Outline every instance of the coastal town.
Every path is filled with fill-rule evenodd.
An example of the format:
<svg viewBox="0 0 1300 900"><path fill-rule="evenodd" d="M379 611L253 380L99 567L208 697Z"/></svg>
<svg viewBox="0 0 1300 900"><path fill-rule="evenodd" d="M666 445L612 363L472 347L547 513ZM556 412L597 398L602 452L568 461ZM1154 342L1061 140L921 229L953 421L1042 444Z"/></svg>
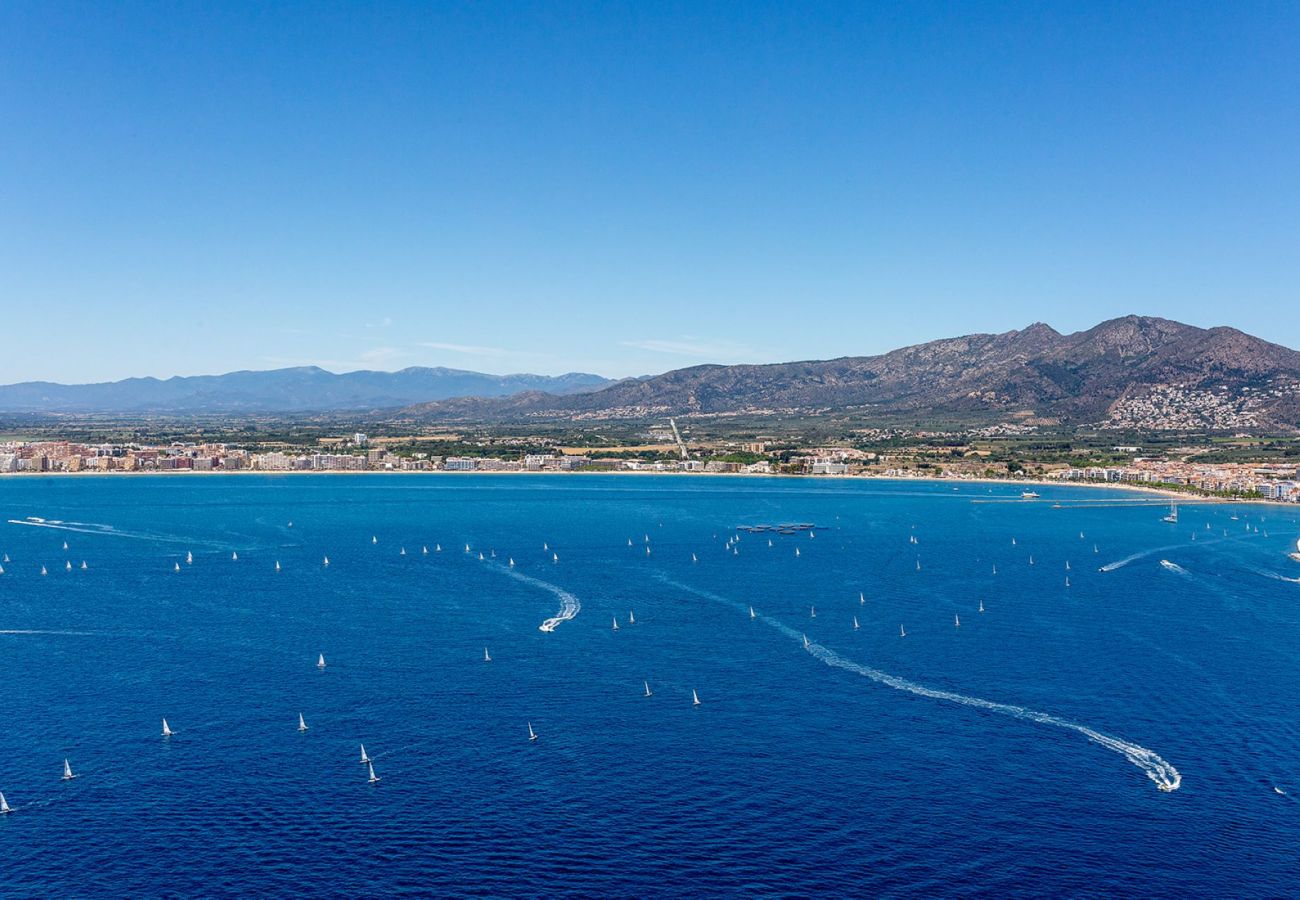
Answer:
<svg viewBox="0 0 1300 900"><path fill-rule="evenodd" d="M251 449L220 443L122 444L112 443L88 444L69 441L0 441L0 475L169 473L488 472L598 472L861 477L961 480L989 479L1128 486L1234 499L1300 503L1300 466L1294 463L1209 463L1136 455L1123 465L1093 466L1043 465L1029 471L1017 466L996 467L979 458L959 457L945 462L926 462L910 452L881 453L836 446L775 450L762 441L688 449L685 443L662 445L632 459L624 448L555 448L548 453L497 447L489 454L443 456L420 452L396 452L372 444L367 434L355 433L326 450Z"/></svg>

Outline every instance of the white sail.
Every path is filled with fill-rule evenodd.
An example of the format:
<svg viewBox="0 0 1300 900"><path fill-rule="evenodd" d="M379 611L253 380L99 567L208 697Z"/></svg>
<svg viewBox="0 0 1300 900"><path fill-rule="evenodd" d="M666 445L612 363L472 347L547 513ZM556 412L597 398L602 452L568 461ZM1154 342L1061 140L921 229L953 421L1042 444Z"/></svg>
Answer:
<svg viewBox="0 0 1300 900"><path fill-rule="evenodd" d="M323 565L324 567L328 567L330 565L330 561L328 556L324 556L323 561Z"/></svg>
<svg viewBox="0 0 1300 900"><path fill-rule="evenodd" d="M428 555L429 551L429 550L426 544L425 546L422 546L422 555Z"/></svg>
<svg viewBox="0 0 1300 900"><path fill-rule="evenodd" d="M442 549L440 543L436 543L438 544L435 544L435 552L441 552Z"/></svg>
<svg viewBox="0 0 1300 900"><path fill-rule="evenodd" d="M280 572L282 569L280 562L277 560L275 563L275 571Z"/></svg>
<svg viewBox="0 0 1300 900"><path fill-rule="evenodd" d="M360 763L367 766L371 762L367 754L363 743L360 746Z"/></svg>
<svg viewBox="0 0 1300 900"><path fill-rule="evenodd" d="M698 562L697 554L693 553L691 554L692 562Z"/></svg>
<svg viewBox="0 0 1300 900"><path fill-rule="evenodd" d="M73 567L71 562L70 561L65 561L65 571L72 571Z"/></svg>
<svg viewBox="0 0 1300 900"><path fill-rule="evenodd" d="M13 811L7 802L2 792L0 794L0 815L11 813Z"/></svg>
<svg viewBox="0 0 1300 900"><path fill-rule="evenodd" d="M373 535L372 536L372 545L378 544L377 543L377 536Z"/></svg>
<svg viewBox="0 0 1300 900"><path fill-rule="evenodd" d="M693 706L697 706L701 705L701 702L696 691L693 688L692 692L693 698Z"/></svg>
<svg viewBox="0 0 1300 900"><path fill-rule="evenodd" d="M797 556L801 556L799 548L795 547L795 555Z"/></svg>
<svg viewBox="0 0 1300 900"><path fill-rule="evenodd" d="M859 601L860 606L865 606L865 598L864 593L860 592Z"/></svg>
<svg viewBox="0 0 1300 900"><path fill-rule="evenodd" d="M859 623L855 615L852 620L853 624L853 630L859 630Z"/></svg>
<svg viewBox="0 0 1300 900"><path fill-rule="evenodd" d="M749 608L749 616L751 620L756 618L756 613L751 605Z"/></svg>
<svg viewBox="0 0 1300 900"><path fill-rule="evenodd" d="M65 540L62 545L62 549L65 551L69 549L69 545Z"/></svg>
<svg viewBox="0 0 1300 900"><path fill-rule="evenodd" d="M83 560L80 567L83 570L87 570L88 568L87 562Z"/></svg>
<svg viewBox="0 0 1300 900"><path fill-rule="evenodd" d="M628 620L629 624L635 624L635 619L633 611L629 611Z"/></svg>
<svg viewBox="0 0 1300 900"><path fill-rule="evenodd" d="M554 553L552 555L553 562L558 562L558 554Z"/></svg>
<svg viewBox="0 0 1300 900"><path fill-rule="evenodd" d="M802 636L802 640L804 649L807 649L811 646L806 634Z"/></svg>
<svg viewBox="0 0 1300 900"><path fill-rule="evenodd" d="M810 618L816 618L816 613L815 606L810 606Z"/></svg>
<svg viewBox="0 0 1300 900"><path fill-rule="evenodd" d="M65 758L62 780L73 780L76 776L71 769L69 760Z"/></svg>
<svg viewBox="0 0 1300 900"><path fill-rule="evenodd" d="M530 743L531 742L538 740L538 736L531 725L531 722L528 722L528 729Z"/></svg>
<svg viewBox="0 0 1300 900"><path fill-rule="evenodd" d="M954 617L954 623L955 627L960 627L960 623L959 616L955 614Z"/></svg>
<svg viewBox="0 0 1300 900"><path fill-rule="evenodd" d="M320 669L324 669L326 666L326 662L322 652L318 657L317 668Z"/></svg>
<svg viewBox="0 0 1300 900"><path fill-rule="evenodd" d="M368 773L368 783L373 784L378 782L381 780L375 773L373 763L369 760L367 761Z"/></svg>
<svg viewBox="0 0 1300 900"><path fill-rule="evenodd" d="M304 732L309 729L301 712L299 716L299 721L298 728L299 732Z"/></svg>
<svg viewBox="0 0 1300 900"><path fill-rule="evenodd" d="M48 574L47 571L46 567L42 564L40 575L44 576Z"/></svg>
<svg viewBox="0 0 1300 900"><path fill-rule="evenodd" d="M403 546L400 550L399 555L403 556L407 555L406 551L404 547Z"/></svg>
<svg viewBox="0 0 1300 900"><path fill-rule="evenodd" d="M180 572L180 564L175 562L174 567L174 572Z"/></svg>
<svg viewBox="0 0 1300 900"><path fill-rule="evenodd" d="M612 630L616 631L619 630L619 625L618 625L616 617L613 618Z"/></svg>
<svg viewBox="0 0 1300 900"><path fill-rule="evenodd" d="M652 694L652 691L649 689L648 681L644 681L644 696L649 698Z"/></svg>
<svg viewBox="0 0 1300 900"><path fill-rule="evenodd" d="M187 551L186 560L186 564L193 564L193 559L192 552Z"/></svg>
<svg viewBox="0 0 1300 900"><path fill-rule="evenodd" d="M174 734L173 730L169 726L167 721L164 717L162 720L162 729L161 734L165 737L169 737Z"/></svg>
<svg viewBox="0 0 1300 900"><path fill-rule="evenodd" d="M981 613L985 612L984 606L981 599L979 603L978 611Z"/></svg>
<svg viewBox="0 0 1300 900"><path fill-rule="evenodd" d="M484 561L485 559L484 555L481 551L480 553L479 551L478 558L480 561Z"/></svg>
<svg viewBox="0 0 1300 900"><path fill-rule="evenodd" d="M905 637L906 633L904 627L900 623L900 637Z"/></svg>
<svg viewBox="0 0 1300 900"><path fill-rule="evenodd" d="M484 647L484 651L483 656L485 662L490 662L491 658L487 647Z"/></svg>

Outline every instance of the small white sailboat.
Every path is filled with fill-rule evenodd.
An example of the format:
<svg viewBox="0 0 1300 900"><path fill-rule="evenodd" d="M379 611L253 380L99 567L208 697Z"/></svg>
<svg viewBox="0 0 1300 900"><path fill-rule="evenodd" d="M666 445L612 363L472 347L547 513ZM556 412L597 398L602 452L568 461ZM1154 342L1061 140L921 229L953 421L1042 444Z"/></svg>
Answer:
<svg viewBox="0 0 1300 900"><path fill-rule="evenodd" d="M1288 554L1289 558L1297 562L1300 562L1300 539L1298 539L1296 545L1296 549L1293 553Z"/></svg>
<svg viewBox="0 0 1300 900"><path fill-rule="evenodd" d="M83 560L80 567L83 571L88 569L87 561Z"/></svg>
<svg viewBox="0 0 1300 900"><path fill-rule="evenodd" d="M1094 546L1093 550L1094 554L1098 554L1099 550L1098 545L1094 544Z"/></svg>
<svg viewBox="0 0 1300 900"><path fill-rule="evenodd" d="M481 561L485 560L484 554L480 551L478 555L478 559Z"/></svg>
<svg viewBox="0 0 1300 900"><path fill-rule="evenodd" d="M558 554L553 552L552 557L552 561L558 563Z"/></svg>
<svg viewBox="0 0 1300 900"><path fill-rule="evenodd" d="M326 662L322 652L318 657L317 668L323 670L326 666Z"/></svg>
<svg viewBox="0 0 1300 900"><path fill-rule="evenodd" d="M1174 524L1178 524L1178 512L1176 504L1171 504L1170 511L1162 520L1164 522Z"/></svg>
<svg viewBox="0 0 1300 900"><path fill-rule="evenodd" d="M278 572L282 571L281 563L277 560L275 563L275 567L274 568L276 572Z"/></svg>
<svg viewBox="0 0 1300 900"><path fill-rule="evenodd" d="M0 815L8 814L13 812L12 808L8 804L2 792L0 792Z"/></svg>
<svg viewBox="0 0 1300 900"><path fill-rule="evenodd" d="M905 637L906 633L904 627L900 623L900 637Z"/></svg>
<svg viewBox="0 0 1300 900"><path fill-rule="evenodd" d="M980 613L984 613L985 611L984 605L981 598L979 603L978 612Z"/></svg>
<svg viewBox="0 0 1300 900"><path fill-rule="evenodd" d="M328 556L324 556L323 561L323 567L328 567L330 564L330 560Z"/></svg>
<svg viewBox="0 0 1300 900"><path fill-rule="evenodd" d="M770 548L774 546L772 539L768 539L768 547Z"/></svg>
<svg viewBox="0 0 1300 900"><path fill-rule="evenodd" d="M802 643L804 649L810 649L810 643L805 633L802 637Z"/></svg>
<svg viewBox="0 0 1300 900"><path fill-rule="evenodd" d="M72 563L70 561L65 561L65 571L72 571L73 569Z"/></svg>
<svg viewBox="0 0 1300 900"><path fill-rule="evenodd" d="M407 553L404 547L401 547L399 553L400 556L405 556L408 554Z"/></svg>
<svg viewBox="0 0 1300 900"><path fill-rule="evenodd" d="M694 554L694 551L691 555L692 562L694 563L698 562L698 558L695 552Z"/></svg>
<svg viewBox="0 0 1300 900"><path fill-rule="evenodd" d="M238 556L237 552L232 552L231 559L233 561L238 561Z"/></svg>
<svg viewBox="0 0 1300 900"><path fill-rule="evenodd" d="M471 552L471 548L469 543L465 543L464 553L469 553Z"/></svg>
<svg viewBox="0 0 1300 900"><path fill-rule="evenodd" d="M175 732L171 729L165 717L162 720L161 734L165 739L173 736Z"/></svg>
<svg viewBox="0 0 1300 900"><path fill-rule="evenodd" d="M372 535L372 545L377 545L377 535Z"/></svg>
<svg viewBox="0 0 1300 900"><path fill-rule="evenodd" d="M919 558L916 560L915 567L916 571L920 571L921 569L921 564Z"/></svg>
<svg viewBox="0 0 1300 900"><path fill-rule="evenodd" d="M3 575L4 573L4 569L2 565L0 565L0 575Z"/></svg>
<svg viewBox="0 0 1300 900"><path fill-rule="evenodd" d="M376 784L381 780L379 776L376 775L372 762L368 760L367 762L368 774L368 778L367 780L369 784Z"/></svg>
<svg viewBox="0 0 1300 900"><path fill-rule="evenodd" d="M422 555L428 555L429 551L429 550L426 544L425 546L422 546Z"/></svg>
<svg viewBox="0 0 1300 900"><path fill-rule="evenodd" d="M69 760L65 758L63 774L61 780L68 781L75 779L77 777L71 769Z"/></svg>
<svg viewBox="0 0 1300 900"><path fill-rule="evenodd" d="M493 658L491 658L487 647L484 647L483 658L484 662L491 662Z"/></svg>
<svg viewBox="0 0 1300 900"><path fill-rule="evenodd" d="M442 550L440 543L436 543L435 546L435 552L441 552Z"/></svg>
<svg viewBox="0 0 1300 900"><path fill-rule="evenodd" d="M360 744L360 764L365 765L369 765L371 761L366 752L364 744Z"/></svg>
<svg viewBox="0 0 1300 900"><path fill-rule="evenodd" d="M960 622L959 617L956 613L954 616L954 627L960 627Z"/></svg>
<svg viewBox="0 0 1300 900"><path fill-rule="evenodd" d="M749 608L749 618L752 620L756 618L756 613L751 605Z"/></svg>
<svg viewBox="0 0 1300 900"><path fill-rule="evenodd" d="M11 561L9 556L6 552L3 556L3 562L6 563L10 563Z"/></svg>
<svg viewBox="0 0 1300 900"><path fill-rule="evenodd" d="M628 624L635 624L635 619L633 611L629 611L628 618Z"/></svg>
<svg viewBox="0 0 1300 900"><path fill-rule="evenodd" d="M69 548L68 544L65 540L62 545L62 549L66 552Z"/></svg>
<svg viewBox="0 0 1300 900"><path fill-rule="evenodd" d="M996 564L992 564L992 574L995 575L997 574L997 569Z"/></svg>
<svg viewBox="0 0 1300 900"><path fill-rule="evenodd" d="M46 567L42 565L40 573L42 576L46 576L48 573Z"/></svg>
<svg viewBox="0 0 1300 900"><path fill-rule="evenodd" d="M1065 563L1065 569L1066 571L1070 571L1070 564L1068 560Z"/></svg>
<svg viewBox="0 0 1300 900"><path fill-rule="evenodd" d="M696 691L693 689L692 691L693 701L692 705L696 707L700 706L701 702Z"/></svg>
<svg viewBox="0 0 1300 900"><path fill-rule="evenodd" d="M652 692L648 685L648 681L644 681L644 692L643 696L648 697L652 696Z"/></svg>
<svg viewBox="0 0 1300 900"><path fill-rule="evenodd" d="M513 559L513 557L509 557L508 561L508 565L511 569L515 567L515 562Z"/></svg>
<svg viewBox="0 0 1300 900"><path fill-rule="evenodd" d="M193 563L193 556L191 551L187 551L185 563L188 565Z"/></svg>
<svg viewBox="0 0 1300 900"><path fill-rule="evenodd" d="M799 548L795 547L795 554L793 554L797 557L801 555L800 552Z"/></svg>
<svg viewBox="0 0 1300 900"><path fill-rule="evenodd" d="M619 630L619 625L618 625L616 617L613 618L612 630L615 631Z"/></svg>
<svg viewBox="0 0 1300 900"><path fill-rule="evenodd" d="M534 730L530 722L529 721L528 726L529 742L536 742L538 739L538 734Z"/></svg>
<svg viewBox="0 0 1300 900"><path fill-rule="evenodd" d="M1032 555L1029 558L1028 563L1030 566L1034 565L1034 559Z"/></svg>
<svg viewBox="0 0 1300 900"><path fill-rule="evenodd" d="M628 548L633 546L633 542L631 538L628 538L627 543Z"/></svg>
<svg viewBox="0 0 1300 900"><path fill-rule="evenodd" d="M859 630L859 623L857 617L853 615L852 620L852 625L854 631Z"/></svg>
<svg viewBox="0 0 1300 900"><path fill-rule="evenodd" d="M1068 588L1070 587L1070 581L1068 575L1065 579L1065 587Z"/></svg>
<svg viewBox="0 0 1300 900"><path fill-rule="evenodd" d="M175 563L174 566L174 572L180 573L181 569L181 568L179 563Z"/></svg>
<svg viewBox="0 0 1300 900"><path fill-rule="evenodd" d="M1017 543L1017 542L1015 537L1011 537L1011 545L1016 547Z"/></svg>
<svg viewBox="0 0 1300 900"><path fill-rule="evenodd" d="M865 603L865 598L864 593L860 592L859 599L859 605L864 607Z"/></svg>
<svg viewBox="0 0 1300 900"><path fill-rule="evenodd" d="M810 606L810 618L816 618L816 613L815 606Z"/></svg>
<svg viewBox="0 0 1300 900"><path fill-rule="evenodd" d="M301 733L308 731L308 727L305 721L303 714L300 712L299 716L298 731Z"/></svg>
<svg viewBox="0 0 1300 900"><path fill-rule="evenodd" d="M548 542L544 542L543 545L543 551L546 552L550 550Z"/></svg>

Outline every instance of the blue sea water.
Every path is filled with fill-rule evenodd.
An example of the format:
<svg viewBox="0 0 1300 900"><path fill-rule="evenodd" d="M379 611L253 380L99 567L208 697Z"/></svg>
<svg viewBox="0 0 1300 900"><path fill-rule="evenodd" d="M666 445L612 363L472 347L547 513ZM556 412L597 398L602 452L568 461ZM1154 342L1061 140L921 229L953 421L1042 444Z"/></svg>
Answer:
<svg viewBox="0 0 1300 900"><path fill-rule="evenodd" d="M0 552L0 788L15 812L0 819L0 893L24 895L744 895L1065 895L1278 896L1300 891L1300 566L1285 557L1300 532L1297 512L1280 507L1185 504L1174 526L1157 500L1090 489L1044 488L1042 501L1022 501L1013 486L914 482L635 476L367 476L16 478L1 482ZM736 525L816 523L815 536L738 533ZM381 781L368 785L362 742ZM80 777L60 781L65 756Z"/></svg>

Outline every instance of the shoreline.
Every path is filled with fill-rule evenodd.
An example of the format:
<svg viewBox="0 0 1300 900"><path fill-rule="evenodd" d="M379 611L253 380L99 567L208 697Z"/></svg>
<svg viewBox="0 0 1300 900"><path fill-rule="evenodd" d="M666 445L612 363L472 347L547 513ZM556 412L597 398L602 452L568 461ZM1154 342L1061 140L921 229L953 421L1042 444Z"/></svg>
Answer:
<svg viewBox="0 0 1300 900"><path fill-rule="evenodd" d="M186 470L43 472L0 472L0 485L9 479L165 477L248 476L447 476L609 476L614 475L770 479L800 479L844 481L871 481L1006 485L1031 488L1046 487L1067 487L1124 492L1186 503L1212 503L1266 505L1293 508L1300 505L1269 499L1223 498L1184 493L1167 489L1128 483L1071 482L1022 478L1004 479L981 477L914 477L891 475L816 475L742 472L714 473L667 471L606 470L601 471L511 470L503 471L385 470L268 470L241 469L204 471Z"/></svg>

